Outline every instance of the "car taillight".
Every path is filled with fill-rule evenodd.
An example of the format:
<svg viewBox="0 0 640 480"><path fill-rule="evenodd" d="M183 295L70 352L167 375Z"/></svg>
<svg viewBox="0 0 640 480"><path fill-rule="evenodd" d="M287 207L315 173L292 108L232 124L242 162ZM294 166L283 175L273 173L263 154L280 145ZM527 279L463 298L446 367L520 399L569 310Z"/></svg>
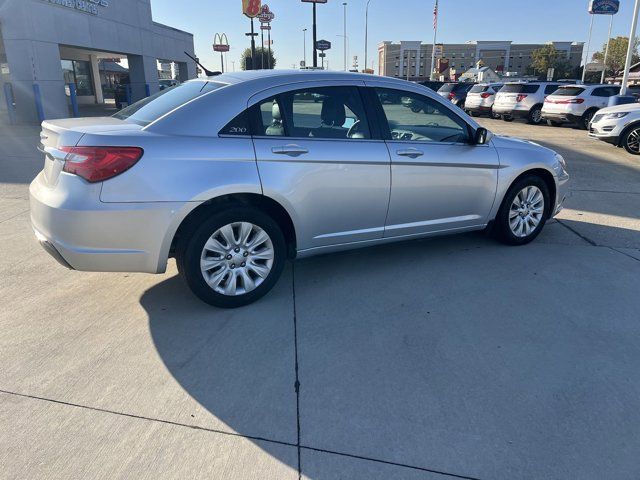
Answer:
<svg viewBox="0 0 640 480"><path fill-rule="evenodd" d="M64 164L63 171L68 173L77 175L92 183L104 181L122 173L130 168L139 161L143 154L143 149L136 147L114 147L61 147L60 150L67 153Z"/></svg>
<svg viewBox="0 0 640 480"><path fill-rule="evenodd" d="M526 98L527 98L528 95L524 94L519 94L516 99L516 102L520 102Z"/></svg>
<svg viewBox="0 0 640 480"><path fill-rule="evenodd" d="M455 98L455 94L454 92L450 92L448 96L449 101L450 100L453 100Z"/></svg>
<svg viewBox="0 0 640 480"><path fill-rule="evenodd" d="M481 98L484 98L485 99L491 96L493 94L489 93L486 92L481 94Z"/></svg>

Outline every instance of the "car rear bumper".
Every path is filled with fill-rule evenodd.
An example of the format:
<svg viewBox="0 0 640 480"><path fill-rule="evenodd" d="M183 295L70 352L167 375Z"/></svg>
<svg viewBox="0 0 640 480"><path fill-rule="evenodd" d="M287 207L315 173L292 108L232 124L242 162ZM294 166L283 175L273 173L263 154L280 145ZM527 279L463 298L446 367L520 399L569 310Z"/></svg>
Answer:
<svg viewBox="0 0 640 480"><path fill-rule="evenodd" d="M30 185L30 204L31 222L37 239L44 249L65 267L83 271L115 271L161 273L166 269L166 244L167 233L175 222L176 215L183 208L184 203L165 202L153 203L104 203L87 195L80 197L73 195L73 188L50 188L42 181L42 172ZM77 176L65 175L72 178L60 178L60 182L83 182Z"/></svg>
<svg viewBox="0 0 640 480"><path fill-rule="evenodd" d="M493 112L498 115L504 115L509 116L515 118L524 118L528 117L529 113L529 109L518 108L511 106L497 106L494 104L493 108Z"/></svg>
<svg viewBox="0 0 640 480"><path fill-rule="evenodd" d="M542 114L542 120L548 120L556 122L565 123L576 123L582 118L574 114L566 113L555 113L545 112L543 109Z"/></svg>
<svg viewBox="0 0 640 480"><path fill-rule="evenodd" d="M465 105L465 109L468 111L476 113L491 113L492 111L492 107L490 106L478 105Z"/></svg>

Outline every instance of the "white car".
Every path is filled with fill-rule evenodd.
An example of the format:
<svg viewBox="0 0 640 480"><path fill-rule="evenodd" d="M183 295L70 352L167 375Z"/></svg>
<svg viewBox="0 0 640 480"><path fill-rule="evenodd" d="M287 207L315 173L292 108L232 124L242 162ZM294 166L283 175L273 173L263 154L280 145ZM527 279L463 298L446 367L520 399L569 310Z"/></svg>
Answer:
<svg viewBox="0 0 640 480"><path fill-rule="evenodd" d="M619 147L624 147L630 153L636 155L640 155L640 104L636 103L620 105L601 109L593 118L589 126L589 136L612 144Z"/></svg>
<svg viewBox="0 0 640 480"><path fill-rule="evenodd" d="M586 130L591 120L598 110L608 106L610 97L620 94L620 85L575 85L560 86L554 93L546 97L542 110L542 117L550 126L559 126L564 123L572 123Z"/></svg>
<svg viewBox="0 0 640 480"><path fill-rule="evenodd" d="M496 93L501 89L503 84L499 83L479 83L481 84L474 85L468 93L465 104L465 109L471 116L475 116L483 114L492 115L492 109L495 99Z"/></svg>
<svg viewBox="0 0 640 480"><path fill-rule="evenodd" d="M493 113L501 116L504 121L512 121L516 118L525 118L530 124L539 125L542 121L542 107L545 98L557 90L562 85L552 82L510 82L505 84L495 96L495 101L493 105Z"/></svg>

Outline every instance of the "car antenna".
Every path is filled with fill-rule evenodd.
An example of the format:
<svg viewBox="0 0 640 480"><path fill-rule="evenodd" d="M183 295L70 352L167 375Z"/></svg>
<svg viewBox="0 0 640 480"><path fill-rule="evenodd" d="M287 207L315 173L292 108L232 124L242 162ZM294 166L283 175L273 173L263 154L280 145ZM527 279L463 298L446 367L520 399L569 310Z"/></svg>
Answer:
<svg viewBox="0 0 640 480"><path fill-rule="evenodd" d="M200 63L198 59L195 58L185 51L184 53L203 69L204 73L208 76L214 76L221 75L221 71L211 71L209 70Z"/></svg>

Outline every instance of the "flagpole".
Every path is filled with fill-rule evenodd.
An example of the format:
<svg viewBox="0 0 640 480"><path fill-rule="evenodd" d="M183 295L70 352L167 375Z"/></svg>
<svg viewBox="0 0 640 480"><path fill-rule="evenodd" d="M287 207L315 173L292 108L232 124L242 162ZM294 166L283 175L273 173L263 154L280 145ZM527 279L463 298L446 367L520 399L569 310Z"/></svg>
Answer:
<svg viewBox="0 0 640 480"><path fill-rule="evenodd" d="M430 77L429 75L430 80L435 80L434 70L435 62L435 49L437 37L438 17L438 0L435 0L434 17L434 34L432 48L431 66L430 73Z"/></svg>

